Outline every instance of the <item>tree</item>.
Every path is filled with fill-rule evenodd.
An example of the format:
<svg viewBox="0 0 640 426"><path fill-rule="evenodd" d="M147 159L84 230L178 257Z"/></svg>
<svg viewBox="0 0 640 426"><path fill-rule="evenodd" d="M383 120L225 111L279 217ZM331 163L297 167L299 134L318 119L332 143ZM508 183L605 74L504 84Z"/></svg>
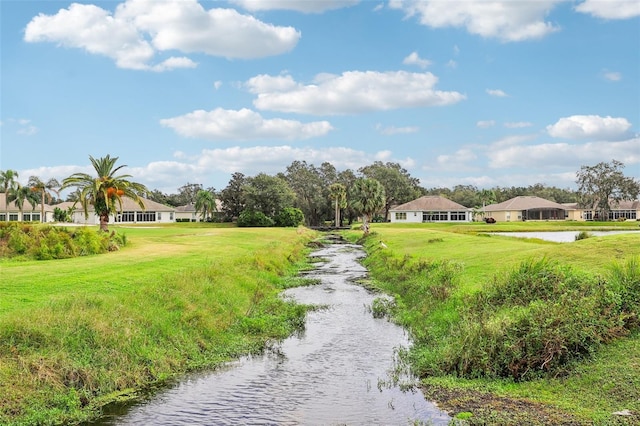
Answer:
<svg viewBox="0 0 640 426"><path fill-rule="evenodd" d="M78 198L75 202L80 202L87 219L89 206L92 205L100 219L100 230L108 231L109 214L115 214L118 210L122 211L122 197L129 197L143 209L146 208L139 194L149 192L143 184L129 181L130 175L126 174L120 175L115 174L127 165L114 167L119 157L112 157L108 156L96 159L91 156L89 157L98 177L83 173L76 173L63 180L62 190L72 186L79 190Z"/></svg>
<svg viewBox="0 0 640 426"><path fill-rule="evenodd" d="M624 176L622 170L625 166L621 161L613 160L609 163L601 162L593 166L582 166L576 175L577 177L578 191L581 207L586 208L590 208L597 213L600 220L608 220L612 202L618 202L624 200L635 200L640 192L640 183L632 178Z"/></svg>
<svg viewBox="0 0 640 426"><path fill-rule="evenodd" d="M324 215L327 210L328 204L328 198L322 193L326 190L323 184L323 178L320 172L315 166L307 164L306 161L299 161L295 160L287 168L284 177L291 188L295 192L296 196L295 204L302 210L308 224L313 226L321 224L324 220Z"/></svg>
<svg viewBox="0 0 640 426"><path fill-rule="evenodd" d="M50 179L46 182L44 182L35 176L31 176L28 181L28 185L35 193L40 195L41 215L41 222L45 223L45 207L44 209L45 202L50 202L53 198L51 192L58 194L58 191L55 190L61 186L57 179L53 178Z"/></svg>
<svg viewBox="0 0 640 426"><path fill-rule="evenodd" d="M32 205L32 210L34 210L39 201L36 193L29 188L31 187L18 185L18 186L10 189L6 196L7 203L14 201L16 205L19 209L22 217L22 214L25 201Z"/></svg>
<svg viewBox="0 0 640 426"><path fill-rule="evenodd" d="M369 234L369 224L370 220L376 212L385 207L385 190L381 183L374 179L364 178L358 178L355 182L352 188L350 200L355 210L362 214L363 218L363 228L365 236Z"/></svg>
<svg viewBox="0 0 640 426"><path fill-rule="evenodd" d="M330 194L330 198L334 203L334 210L335 217L334 221L335 227L340 227L341 222L340 219L340 215L341 209L347 207L346 188L343 184L339 183L335 183L329 186Z"/></svg>
<svg viewBox="0 0 640 426"><path fill-rule="evenodd" d="M254 177L247 179L243 187L243 191L246 201L246 209L261 212L269 218L274 219L278 213L286 207L292 207L295 201L295 194L286 181L276 176L271 176L264 173L260 173Z"/></svg>
<svg viewBox="0 0 640 426"><path fill-rule="evenodd" d="M18 185L17 180L18 176L18 172L14 170L9 169L2 172L0 169L0 187L5 195L5 220L8 220L8 208L7 210L8 202L7 197L9 191L17 189Z"/></svg>
<svg viewBox="0 0 640 426"><path fill-rule="evenodd" d="M418 179L411 177L407 170L403 168L397 163L376 161L374 164L359 169L364 177L377 180L385 188L384 216L386 220L392 206L405 203L418 197L421 192Z"/></svg>
<svg viewBox="0 0 640 426"><path fill-rule="evenodd" d="M195 205L196 215L199 211L201 214L201 219L204 221L211 221L212 219L213 213L217 211L215 194L211 191L207 190L201 190L197 192L196 197Z"/></svg>
<svg viewBox="0 0 640 426"><path fill-rule="evenodd" d="M244 174L237 172L232 175L232 176L226 188L222 190L219 197L222 204L221 210L226 221L231 221L238 218L241 212L245 209L246 201L244 194L243 188L246 183L246 178Z"/></svg>

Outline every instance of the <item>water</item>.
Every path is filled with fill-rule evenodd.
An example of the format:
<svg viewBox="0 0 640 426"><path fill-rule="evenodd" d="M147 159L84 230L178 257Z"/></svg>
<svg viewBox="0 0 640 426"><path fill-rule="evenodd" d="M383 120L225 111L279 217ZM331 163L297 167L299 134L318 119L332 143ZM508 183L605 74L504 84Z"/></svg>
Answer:
<svg viewBox="0 0 640 426"><path fill-rule="evenodd" d="M494 232L489 234L494 235L498 235L522 238L533 238L562 243L565 242L574 242L576 235L578 235L580 231L553 231L551 232ZM590 235L596 237L618 234L629 233L636 233L640 236L640 231L587 231Z"/></svg>
<svg viewBox="0 0 640 426"><path fill-rule="evenodd" d="M149 400L106 415L100 420L99 425L366 425L448 424L450 417L425 399L420 391L403 391L397 386L392 386L389 372L393 369L398 348L411 344L403 329L385 320L372 318L370 306L376 296L351 281L366 275L366 271L357 261L365 254L358 246L334 244L313 253L329 261L321 264L309 277L320 279L320 284L287 290L284 295L306 304L328 305L328 309L309 312L305 330L301 335L288 338L275 349L261 356L244 358L222 370L213 373L190 376L176 386L159 393Z"/></svg>

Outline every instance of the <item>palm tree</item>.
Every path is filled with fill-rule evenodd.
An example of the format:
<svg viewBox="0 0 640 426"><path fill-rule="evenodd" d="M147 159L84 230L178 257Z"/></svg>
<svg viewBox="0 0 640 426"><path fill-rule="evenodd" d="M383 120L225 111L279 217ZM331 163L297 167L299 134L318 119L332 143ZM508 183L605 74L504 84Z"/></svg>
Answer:
<svg viewBox="0 0 640 426"><path fill-rule="evenodd" d="M347 207L346 196L346 188L343 184L335 183L329 186L330 194L330 199L334 200L335 220L335 226L336 228L340 227L340 213L341 209Z"/></svg>
<svg viewBox="0 0 640 426"><path fill-rule="evenodd" d="M36 193L29 188L31 187L18 185L17 188L10 189L7 194L6 203L14 201L16 205L19 209L22 217L24 216L22 214L25 201L32 205L32 210L34 210L39 201Z"/></svg>
<svg viewBox="0 0 640 426"><path fill-rule="evenodd" d="M45 223L45 214L44 209L45 201L51 201L53 197L50 192L58 193L55 188L60 188L60 183L54 178L49 179L46 183L42 181L36 176L31 176L28 182L28 186L36 193L40 193L41 215L41 222Z"/></svg>
<svg viewBox="0 0 640 426"><path fill-rule="evenodd" d="M127 179L132 176L126 174L116 175L125 165L114 167L119 157L112 157L108 156L96 159L89 155L89 157L97 175L97 178L85 173L76 173L63 180L63 184L60 190L70 187L76 187L79 192L79 198L75 202L80 202L84 210L85 218L88 218L88 209L91 204L100 219L100 230L108 231L109 214L115 214L118 210L122 210L122 196L133 199L141 208L146 209L143 201L138 194L148 192L148 190L143 184L132 182Z"/></svg>
<svg viewBox="0 0 640 426"><path fill-rule="evenodd" d="M377 211L384 207L386 198L384 188L380 182L374 179L364 178L359 178L354 183L350 199L353 208L362 214L363 218L363 228L365 236L369 234L369 221Z"/></svg>
<svg viewBox="0 0 640 426"><path fill-rule="evenodd" d="M18 184L16 180L18 177L18 172L14 170L9 169L5 171L0 170L0 187L5 195L5 220L9 221L8 220L8 208L7 210L8 203L7 199L8 193L11 190L17 189Z"/></svg>
<svg viewBox="0 0 640 426"><path fill-rule="evenodd" d="M200 212L203 221L211 217L213 213L217 211L216 202L214 193L208 190L200 190L196 193L195 206L196 213Z"/></svg>

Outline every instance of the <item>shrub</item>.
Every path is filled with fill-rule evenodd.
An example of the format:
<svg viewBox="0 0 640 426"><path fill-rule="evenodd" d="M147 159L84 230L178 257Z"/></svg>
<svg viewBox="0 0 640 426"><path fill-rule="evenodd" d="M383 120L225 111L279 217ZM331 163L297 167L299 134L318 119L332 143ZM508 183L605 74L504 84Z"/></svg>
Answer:
<svg viewBox="0 0 640 426"><path fill-rule="evenodd" d="M275 222L276 226L283 227L296 227L300 225L304 222L304 215L301 209L291 207L287 207L282 210L276 217Z"/></svg>
<svg viewBox="0 0 640 426"><path fill-rule="evenodd" d="M274 222L271 218L267 217L264 213L250 210L245 210L239 215L237 223L239 227L269 227L274 226Z"/></svg>
<svg viewBox="0 0 640 426"><path fill-rule="evenodd" d="M575 237L575 241L577 241L589 238L593 235L587 231L580 231Z"/></svg>
<svg viewBox="0 0 640 426"><path fill-rule="evenodd" d="M497 279L468 300L461 314L461 319L454 327L444 347L441 364L426 367L465 377L508 377L517 380L525 380L546 374L555 375L563 374L572 362L590 356L601 344L628 333L632 324L628 321L640 287L640 274L636 266L628 266L615 273L620 276L618 284L585 274L579 274L568 268L545 259L524 262L510 273ZM620 287L631 288L628 294L620 291ZM623 298L629 305L621 304Z"/></svg>

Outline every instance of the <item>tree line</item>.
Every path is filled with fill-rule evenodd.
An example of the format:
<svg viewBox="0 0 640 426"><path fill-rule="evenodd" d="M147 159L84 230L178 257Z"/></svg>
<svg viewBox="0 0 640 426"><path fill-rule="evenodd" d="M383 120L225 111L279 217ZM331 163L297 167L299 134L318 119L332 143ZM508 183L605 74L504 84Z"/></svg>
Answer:
<svg viewBox="0 0 640 426"><path fill-rule="evenodd" d="M55 178L45 182L32 175L26 187L17 184L17 173L13 170L0 171L0 190L7 194L6 203L13 201L21 208L26 201L33 205L60 202L55 196L58 188L76 187L66 200L80 203L86 211L87 204L109 204L100 211L114 212L121 201L117 193L107 193L110 187L126 191L129 197L144 197L162 204L175 207L192 204L204 220L237 221L241 224L265 225L300 221L309 226L320 226L330 223L339 226L352 223L362 216L365 222L386 220L392 207L408 202L424 195L439 195L470 208L479 209L483 206L502 202L517 196L536 196L559 203L574 203L601 213L599 217L606 218L612 201L635 200L640 192L640 182L623 174L624 164L616 160L583 167L576 173L577 190L565 189L539 183L528 186L494 187L490 189L481 189L471 185L457 185L452 188L439 187L425 188L399 163L377 161L356 171L349 169L338 171L329 161L316 166L305 161L294 161L282 172L272 175L261 173L251 177L239 172L232 174L227 186L220 191L195 183L187 183L179 188L177 193L166 194L156 189L150 190L142 185L126 180L130 175L114 176L123 166L114 167L118 157L107 157L99 159L90 158L99 178L77 173L64 180L61 186ZM221 202L220 212L216 207L216 199ZM105 182L98 180L105 176L110 178Z"/></svg>

